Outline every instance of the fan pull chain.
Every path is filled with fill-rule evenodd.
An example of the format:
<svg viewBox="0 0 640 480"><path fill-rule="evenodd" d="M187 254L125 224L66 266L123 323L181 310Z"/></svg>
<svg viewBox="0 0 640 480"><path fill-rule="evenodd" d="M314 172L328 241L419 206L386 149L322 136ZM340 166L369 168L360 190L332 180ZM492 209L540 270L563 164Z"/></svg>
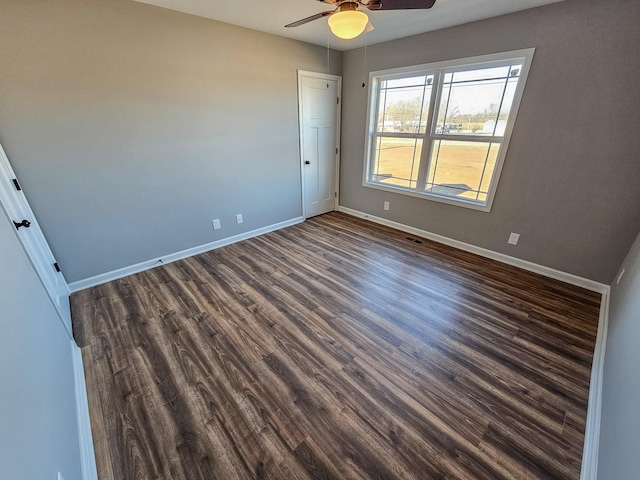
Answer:
<svg viewBox="0 0 640 480"><path fill-rule="evenodd" d="M365 37L365 42L363 60L363 74L362 78L363 78L362 88L365 88L366 86L365 80L366 76L366 66L367 48L366 39Z"/></svg>
<svg viewBox="0 0 640 480"><path fill-rule="evenodd" d="M330 36L328 30L327 32L327 75L328 77L331 73L330 68ZM326 84L327 90L329 87L329 82L327 82L327 86Z"/></svg>
<svg viewBox="0 0 640 480"><path fill-rule="evenodd" d="M364 46L363 65L363 73L362 77L363 79L362 88L366 88L366 84L365 80L367 77L366 67L367 51L367 44L368 34L369 32L367 31L364 36L364 40L365 42Z"/></svg>

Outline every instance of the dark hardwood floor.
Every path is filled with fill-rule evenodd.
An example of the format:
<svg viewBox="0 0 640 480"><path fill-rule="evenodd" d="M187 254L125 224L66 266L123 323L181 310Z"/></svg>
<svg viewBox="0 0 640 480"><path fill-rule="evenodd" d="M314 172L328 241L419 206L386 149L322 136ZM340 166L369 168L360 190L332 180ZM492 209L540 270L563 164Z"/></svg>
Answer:
<svg viewBox="0 0 640 480"><path fill-rule="evenodd" d="M590 374L600 304L600 295L426 240L413 241L410 235L338 213L332 213L265 235L73 294L73 328L84 357L92 425L100 480L157 479L493 479L579 479Z"/></svg>

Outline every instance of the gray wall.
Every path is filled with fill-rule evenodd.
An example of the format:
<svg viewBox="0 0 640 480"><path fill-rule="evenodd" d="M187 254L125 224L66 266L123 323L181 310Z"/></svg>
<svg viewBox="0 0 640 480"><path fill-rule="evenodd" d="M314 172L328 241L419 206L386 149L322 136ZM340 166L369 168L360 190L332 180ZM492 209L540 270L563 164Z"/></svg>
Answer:
<svg viewBox="0 0 640 480"><path fill-rule="evenodd" d="M37 480L54 480L59 470L66 480L79 480L81 476L72 361L70 339L49 298L40 283L15 234L15 230L0 205L0 333L0 476L4 479Z"/></svg>
<svg viewBox="0 0 640 480"><path fill-rule="evenodd" d="M0 140L24 188L37 217L68 281L75 281L302 215L298 145L296 69L327 72L327 49L126 0L2 0L0 18ZM341 74L341 53L333 51L330 72ZM212 218L221 218L223 229L213 232ZM235 225L236 213L244 214L244 224Z"/></svg>
<svg viewBox="0 0 640 480"><path fill-rule="evenodd" d="M638 478L640 467L640 410L638 406L640 399L640 377L638 370L640 363L640 234L628 254L621 267L625 272L619 283L612 284L609 314L609 326L605 357L601 427L598 469L598 478L602 480Z"/></svg>
<svg viewBox="0 0 640 480"><path fill-rule="evenodd" d="M636 46L640 44L640 2L633 0L568 0L563 2L492 19L368 47L366 53L366 71L377 70L531 47L537 48L492 210L487 213L362 187L367 93L361 86L363 79L363 49L346 52L344 56L341 186L341 205L604 283L609 284L640 228L640 129L640 89L638 85L640 61ZM506 244L510 231L522 234L517 247ZM383 211L384 200L392 202L390 212Z"/></svg>

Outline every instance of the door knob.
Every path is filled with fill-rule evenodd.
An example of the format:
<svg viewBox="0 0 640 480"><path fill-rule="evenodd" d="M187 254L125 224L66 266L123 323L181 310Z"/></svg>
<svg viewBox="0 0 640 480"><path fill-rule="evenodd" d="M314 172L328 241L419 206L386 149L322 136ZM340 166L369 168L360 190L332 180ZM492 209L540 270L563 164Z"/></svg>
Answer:
<svg viewBox="0 0 640 480"><path fill-rule="evenodd" d="M29 228L31 224L30 223L28 220L24 219L23 221L19 223L15 221L13 222L16 228L17 229L19 229L21 227Z"/></svg>
<svg viewBox="0 0 640 480"><path fill-rule="evenodd" d="M306 162L305 160L305 164L307 165L310 165L311 163L311 162L307 160Z"/></svg>

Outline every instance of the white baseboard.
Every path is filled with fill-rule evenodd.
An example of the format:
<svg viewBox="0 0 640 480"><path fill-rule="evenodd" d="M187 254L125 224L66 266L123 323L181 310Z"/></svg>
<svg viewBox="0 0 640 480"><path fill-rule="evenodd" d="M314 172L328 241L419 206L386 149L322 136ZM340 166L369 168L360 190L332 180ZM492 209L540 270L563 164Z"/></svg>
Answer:
<svg viewBox="0 0 640 480"><path fill-rule="evenodd" d="M597 480L597 474L601 418L604 365L609 319L609 306L610 292L606 291L602 296L598 329L592 365L585 435L583 450L582 464L580 480Z"/></svg>
<svg viewBox="0 0 640 480"><path fill-rule="evenodd" d="M212 250L244 240L300 223L304 221L304 217L297 217L292 219L226 238L150 260L74 282L69 284L69 288L72 293L105 283L156 267Z"/></svg>
<svg viewBox="0 0 640 480"><path fill-rule="evenodd" d="M598 282L527 261L450 238L396 222L345 207L340 206L338 211L351 215L422 237L440 243L504 263L511 265L558 280L593 291L600 293L608 292L609 286Z"/></svg>
<svg viewBox="0 0 640 480"><path fill-rule="evenodd" d="M91 429L86 386L81 350L72 339L71 344L74 375L76 406L81 462L82 480L98 480L94 449Z"/></svg>

